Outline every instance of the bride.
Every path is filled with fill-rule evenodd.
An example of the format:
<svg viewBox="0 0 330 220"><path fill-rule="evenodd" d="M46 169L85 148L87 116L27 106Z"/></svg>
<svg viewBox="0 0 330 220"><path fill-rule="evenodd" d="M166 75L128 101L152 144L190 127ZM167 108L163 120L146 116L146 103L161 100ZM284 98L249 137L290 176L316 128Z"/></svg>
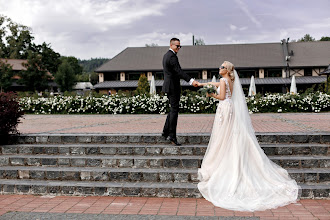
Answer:
<svg viewBox="0 0 330 220"><path fill-rule="evenodd" d="M295 181L290 178L287 171L271 161L268 158L260 147L256 138L248 111L243 91L237 74L232 63L226 61L219 67L219 72L222 77L219 82L207 84L212 84L217 87L217 94L209 94L207 95L220 100L217 108L209 144L200 169L198 171L198 177L200 181L198 185L199 190L206 200L210 201L216 206L231 210L242 211L258 211L275 208L289 204L297 201L301 190ZM199 83L199 86L205 86L207 83Z"/></svg>

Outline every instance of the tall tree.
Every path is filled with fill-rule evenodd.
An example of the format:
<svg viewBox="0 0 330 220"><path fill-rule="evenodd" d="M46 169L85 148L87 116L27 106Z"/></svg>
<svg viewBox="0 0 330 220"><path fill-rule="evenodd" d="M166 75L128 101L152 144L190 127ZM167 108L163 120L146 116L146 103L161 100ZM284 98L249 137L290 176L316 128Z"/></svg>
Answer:
<svg viewBox="0 0 330 220"><path fill-rule="evenodd" d="M304 42L315 41L315 37L314 39L310 34L305 34L303 38L302 36L302 38L297 41L299 42Z"/></svg>
<svg viewBox="0 0 330 220"><path fill-rule="evenodd" d="M195 40L195 45L205 45L205 43L203 39L201 38L199 38Z"/></svg>
<svg viewBox="0 0 330 220"><path fill-rule="evenodd" d="M75 57L71 56L67 57L61 57L62 62L66 60L73 70L74 74L79 75L83 73L83 67L79 64L79 60Z"/></svg>
<svg viewBox="0 0 330 220"><path fill-rule="evenodd" d="M18 83L25 85L26 87L29 91L41 91L47 88L48 88L48 83L51 78L51 76L47 71L42 61L42 57L40 54L30 51L28 51L28 56L27 63L22 65L24 65L27 69L26 71L21 71L19 75L20 75L21 79L19 79Z"/></svg>
<svg viewBox="0 0 330 220"><path fill-rule="evenodd" d="M7 91L10 86L11 86L13 81L12 78L14 74L13 73L12 67L11 65L6 63L0 59L0 92Z"/></svg>
<svg viewBox="0 0 330 220"><path fill-rule="evenodd" d="M97 73L93 72L92 74L91 72L90 78L90 82L94 85L98 83L99 79L99 77Z"/></svg>
<svg viewBox="0 0 330 220"><path fill-rule="evenodd" d="M33 44L34 51L40 54L42 58L42 62L46 70L47 70L51 73L54 74L56 73L58 68L61 63L60 54L56 52L51 48L50 44L48 44L44 42L40 45L37 45Z"/></svg>
<svg viewBox="0 0 330 220"><path fill-rule="evenodd" d="M59 67L57 72L55 76L55 81L58 85L60 88L62 92L67 91L71 91L72 89L72 88L76 82L76 78L74 70L71 65L67 59L64 59L60 66Z"/></svg>
<svg viewBox="0 0 330 220"><path fill-rule="evenodd" d="M28 56L28 50L32 49L32 42L34 38L29 27L14 22L9 18L5 16L0 16L0 55L2 58L21 59L26 59Z"/></svg>
<svg viewBox="0 0 330 220"><path fill-rule="evenodd" d="M139 78L138 85L138 86L136 90L138 94L144 94L149 93L150 87L148 80L145 74L141 74Z"/></svg>
<svg viewBox="0 0 330 220"><path fill-rule="evenodd" d="M330 41L330 37L324 36L322 37L321 37L320 41Z"/></svg>

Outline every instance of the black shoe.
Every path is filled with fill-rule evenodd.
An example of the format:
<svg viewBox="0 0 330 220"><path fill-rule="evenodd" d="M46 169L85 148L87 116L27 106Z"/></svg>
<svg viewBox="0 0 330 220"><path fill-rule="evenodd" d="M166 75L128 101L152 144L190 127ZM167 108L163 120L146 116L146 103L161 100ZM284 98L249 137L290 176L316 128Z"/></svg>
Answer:
<svg viewBox="0 0 330 220"><path fill-rule="evenodd" d="M164 139L166 140L167 139L169 135L163 132L162 135L162 137L166 138Z"/></svg>
<svg viewBox="0 0 330 220"><path fill-rule="evenodd" d="M177 146L181 146L181 145L177 140L176 138L169 137L168 140L171 141L172 144Z"/></svg>

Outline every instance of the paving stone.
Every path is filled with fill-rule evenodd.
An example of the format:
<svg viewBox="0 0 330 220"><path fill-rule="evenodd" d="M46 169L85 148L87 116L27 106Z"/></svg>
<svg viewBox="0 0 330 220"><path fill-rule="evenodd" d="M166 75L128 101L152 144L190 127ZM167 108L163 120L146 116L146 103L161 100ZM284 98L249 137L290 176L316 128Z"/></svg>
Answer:
<svg viewBox="0 0 330 220"><path fill-rule="evenodd" d="M302 160L301 163L303 168L315 168L319 167L318 162L318 160Z"/></svg>
<svg viewBox="0 0 330 220"><path fill-rule="evenodd" d="M186 136L177 136L177 141L182 144L184 144L188 143L188 140Z"/></svg>
<svg viewBox="0 0 330 220"><path fill-rule="evenodd" d="M187 189L187 197L190 198L202 198L202 196L198 189Z"/></svg>
<svg viewBox="0 0 330 220"><path fill-rule="evenodd" d="M25 136L25 143L35 143L36 141L36 137L34 136Z"/></svg>
<svg viewBox="0 0 330 220"><path fill-rule="evenodd" d="M15 191L15 185L3 185L3 192L10 193L14 193Z"/></svg>
<svg viewBox="0 0 330 220"><path fill-rule="evenodd" d="M122 155L132 155L133 153L133 148L131 147L118 147L117 150L117 154Z"/></svg>
<svg viewBox="0 0 330 220"><path fill-rule="evenodd" d="M86 154L89 155L99 154L98 147L87 147L86 150Z"/></svg>
<svg viewBox="0 0 330 220"><path fill-rule="evenodd" d="M296 143L307 143L308 141L308 135L294 135L293 137L293 141Z"/></svg>
<svg viewBox="0 0 330 220"><path fill-rule="evenodd" d="M20 146L18 150L19 152L19 154L32 154L33 152L33 147L24 146Z"/></svg>
<svg viewBox="0 0 330 220"><path fill-rule="evenodd" d="M304 182L304 178L302 173L289 173L290 177L297 181L299 183L303 183Z"/></svg>
<svg viewBox="0 0 330 220"><path fill-rule="evenodd" d="M122 188L112 187L107 187L107 194L111 196L121 196L122 194Z"/></svg>
<svg viewBox="0 0 330 220"><path fill-rule="evenodd" d="M26 185L16 185L16 189L18 193L28 193L30 190L30 186Z"/></svg>
<svg viewBox="0 0 330 220"><path fill-rule="evenodd" d="M321 136L319 135L309 135L309 143L321 143Z"/></svg>
<svg viewBox="0 0 330 220"><path fill-rule="evenodd" d="M323 160L319 160L320 169L321 168L330 168L330 160L328 159L321 159Z"/></svg>
<svg viewBox="0 0 330 220"><path fill-rule="evenodd" d="M91 172L89 171L82 171L81 170L80 175L81 180L91 180Z"/></svg>
<svg viewBox="0 0 330 220"><path fill-rule="evenodd" d="M308 182L312 182L313 183L317 182L317 174L313 173L305 173L304 176L304 181L308 183Z"/></svg>
<svg viewBox="0 0 330 220"><path fill-rule="evenodd" d="M169 168L177 167L181 167L181 160L179 159L164 159L164 167Z"/></svg>
<svg viewBox="0 0 330 220"><path fill-rule="evenodd" d="M131 172L129 176L129 179L132 181L142 181L143 175L141 172Z"/></svg>
<svg viewBox="0 0 330 220"><path fill-rule="evenodd" d="M143 159L134 159L134 166L132 167L139 168L144 168L148 167L147 160Z"/></svg>
<svg viewBox="0 0 330 220"><path fill-rule="evenodd" d="M32 185L31 188L31 192L34 194L46 194L47 192L47 187L45 186L36 185Z"/></svg>
<svg viewBox="0 0 330 220"><path fill-rule="evenodd" d="M284 168L298 168L300 167L300 163L299 160L282 160L281 163Z"/></svg>
<svg viewBox="0 0 330 220"><path fill-rule="evenodd" d="M174 178L174 182L183 182L185 183L189 181L189 174L185 173L175 173L173 174Z"/></svg>
<svg viewBox="0 0 330 220"><path fill-rule="evenodd" d="M129 143L142 143L142 139L141 136L134 136L133 135L129 136L129 140L128 138Z"/></svg>
<svg viewBox="0 0 330 220"><path fill-rule="evenodd" d="M319 173L319 181L322 182L330 181L330 173L329 172L327 173Z"/></svg>
<svg viewBox="0 0 330 220"><path fill-rule="evenodd" d="M59 147L58 149L58 153L64 155L70 155L70 148L68 147Z"/></svg>
<svg viewBox="0 0 330 220"><path fill-rule="evenodd" d="M76 191L74 186L62 186L61 188L61 192L66 195L73 195L75 192Z"/></svg>
<svg viewBox="0 0 330 220"><path fill-rule="evenodd" d="M277 137L277 141L280 143L289 143L293 141L292 136L293 135L278 135Z"/></svg>
<svg viewBox="0 0 330 220"><path fill-rule="evenodd" d="M60 186L48 186L48 192L52 194L58 194L62 191L61 190Z"/></svg>
<svg viewBox="0 0 330 220"><path fill-rule="evenodd" d="M144 181L155 182L159 181L158 180L158 173L143 173L143 177Z"/></svg>
<svg viewBox="0 0 330 220"><path fill-rule="evenodd" d="M160 155L162 151L163 150L159 147L147 147L145 148L146 150L146 155Z"/></svg>
<svg viewBox="0 0 330 220"><path fill-rule="evenodd" d="M202 138L201 143L204 144L208 144L210 140L210 136L209 135L206 135L202 136Z"/></svg>
<svg viewBox="0 0 330 220"><path fill-rule="evenodd" d="M44 147L33 147L33 153L36 154L44 154Z"/></svg>
<svg viewBox="0 0 330 220"><path fill-rule="evenodd" d="M117 148L113 147L100 147L100 154L109 155L115 155L117 151Z"/></svg>
<svg viewBox="0 0 330 220"><path fill-rule="evenodd" d="M298 147L294 148L294 154L297 155L310 155L311 153L311 148L309 147Z"/></svg>
<svg viewBox="0 0 330 220"><path fill-rule="evenodd" d="M182 159L182 164L184 168L197 168L199 167L198 160L194 159Z"/></svg>
<svg viewBox="0 0 330 220"><path fill-rule="evenodd" d="M14 154L18 153L17 150L18 150L16 146L6 146L2 147L2 154Z"/></svg>
<svg viewBox="0 0 330 220"><path fill-rule="evenodd" d="M57 165L57 159L55 158L41 158L41 162L43 166L53 166Z"/></svg>
<svg viewBox="0 0 330 220"><path fill-rule="evenodd" d="M102 160L100 159L88 159L87 157L86 162L86 166L92 167L96 167L101 166L102 162Z"/></svg>
<svg viewBox="0 0 330 220"><path fill-rule="evenodd" d="M58 158L58 166L70 166L70 159L68 158Z"/></svg>
<svg viewBox="0 0 330 220"><path fill-rule="evenodd" d="M65 180L78 180L76 181L80 180L80 172L69 171L65 171L65 173L63 170L62 175L62 179Z"/></svg>
<svg viewBox="0 0 330 220"><path fill-rule="evenodd" d="M195 151L194 155L203 155L204 156L206 152L206 150L207 148L196 147L194 150Z"/></svg>
<svg viewBox="0 0 330 220"><path fill-rule="evenodd" d="M128 196L139 196L141 192L141 188L124 188L123 191L123 195Z"/></svg>
<svg viewBox="0 0 330 220"><path fill-rule="evenodd" d="M49 180L57 180L61 179L62 175L61 171L46 171L46 179Z"/></svg>
<svg viewBox="0 0 330 220"><path fill-rule="evenodd" d="M10 160L10 164L13 166L24 166L25 164L25 159L23 158L11 158Z"/></svg>
<svg viewBox="0 0 330 220"><path fill-rule="evenodd" d="M85 153L85 148L83 147L71 147L70 150L72 155L84 155Z"/></svg>
<svg viewBox="0 0 330 220"><path fill-rule="evenodd" d="M146 152L146 148L144 147L134 147L133 150L134 150L134 154L137 155L144 155Z"/></svg>
<svg viewBox="0 0 330 220"><path fill-rule="evenodd" d="M94 181L105 181L109 180L109 177L107 172L92 172L91 175Z"/></svg>
<svg viewBox="0 0 330 220"><path fill-rule="evenodd" d="M179 147L180 156L181 155L193 155L193 150L195 150L191 147Z"/></svg>
<svg viewBox="0 0 330 220"><path fill-rule="evenodd" d="M29 170L18 170L18 178L23 179L29 179L30 175L29 177Z"/></svg>
<svg viewBox="0 0 330 220"><path fill-rule="evenodd" d="M32 166L40 166L41 164L40 163L40 159L38 158L27 158L26 161L27 165Z"/></svg>
<svg viewBox="0 0 330 220"><path fill-rule="evenodd" d="M133 159L120 159L119 162L119 167L129 167L133 166Z"/></svg>
<svg viewBox="0 0 330 220"><path fill-rule="evenodd" d="M54 155L60 153L58 151L58 147L47 147L44 149L45 153L45 154L49 154Z"/></svg>
<svg viewBox="0 0 330 220"><path fill-rule="evenodd" d="M143 142L146 143L156 143L156 139L155 136L143 136Z"/></svg>
<svg viewBox="0 0 330 220"><path fill-rule="evenodd" d="M179 148L177 147L164 147L163 150L163 154L166 155L178 155Z"/></svg>
<svg viewBox="0 0 330 220"><path fill-rule="evenodd" d="M311 147L311 154L314 155L327 155L328 153L328 151L329 147Z"/></svg>
<svg viewBox="0 0 330 220"><path fill-rule="evenodd" d="M161 159L150 159L149 162L150 163L150 167L154 168L158 168L163 166L163 160Z"/></svg>
<svg viewBox="0 0 330 220"><path fill-rule="evenodd" d="M274 147L262 147L263 150L266 155L276 155L276 151L275 153L276 148Z"/></svg>
<svg viewBox="0 0 330 220"><path fill-rule="evenodd" d="M321 143L330 143L330 135L328 134L326 135L322 135L321 138Z"/></svg>
<svg viewBox="0 0 330 220"><path fill-rule="evenodd" d="M293 151L293 149L289 147L284 147L286 148L282 147L277 147L276 150L276 154L279 155L292 155Z"/></svg>
<svg viewBox="0 0 330 220"><path fill-rule="evenodd" d="M105 167L117 167L117 160L115 159L103 159L102 162L102 166Z"/></svg>
<svg viewBox="0 0 330 220"><path fill-rule="evenodd" d="M173 189L172 191L172 195L177 198L185 198L186 196L186 189Z"/></svg>
<svg viewBox="0 0 330 220"><path fill-rule="evenodd" d="M91 142L94 143L105 143L106 138L103 136L92 136Z"/></svg>
<svg viewBox="0 0 330 220"><path fill-rule="evenodd" d="M314 188L313 193L316 198L329 198L330 196L330 189L315 189Z"/></svg>
<svg viewBox="0 0 330 220"><path fill-rule="evenodd" d="M30 178L32 179L41 180L45 178L45 172L43 171L37 171L31 170L30 173Z"/></svg>
<svg viewBox="0 0 330 220"><path fill-rule="evenodd" d="M61 143L62 141L61 136L49 136L48 138L48 142L51 143Z"/></svg>
<svg viewBox="0 0 330 220"><path fill-rule="evenodd" d="M17 179L18 177L18 171L16 170L6 170L5 174L4 172L4 177L8 179Z"/></svg>
<svg viewBox="0 0 330 220"><path fill-rule="evenodd" d="M198 175L197 173L193 173L195 174L190 174L190 178L192 182L199 182Z"/></svg>
<svg viewBox="0 0 330 220"><path fill-rule="evenodd" d="M173 180L173 175L172 173L162 172L158 174L160 175L159 176L160 182L172 182Z"/></svg>
<svg viewBox="0 0 330 220"><path fill-rule="evenodd" d="M65 143L76 143L77 141L77 137L75 136L62 136L62 142Z"/></svg>
<svg viewBox="0 0 330 220"><path fill-rule="evenodd" d="M94 190L95 195L97 195L101 196L105 195L105 194L107 190L107 188L105 187L95 187Z"/></svg>
<svg viewBox="0 0 330 220"><path fill-rule="evenodd" d="M119 181L127 181L129 178L129 172L111 172L110 170L110 180Z"/></svg>
<svg viewBox="0 0 330 220"><path fill-rule="evenodd" d="M118 143L127 143L128 141L128 136L118 136L115 138L115 142Z"/></svg>
<svg viewBox="0 0 330 220"><path fill-rule="evenodd" d="M141 191L141 196L146 197L156 197L157 193L157 189L153 188L142 188Z"/></svg>
<svg viewBox="0 0 330 220"><path fill-rule="evenodd" d="M188 142L191 144L200 144L201 142L201 137L199 136L188 136Z"/></svg>
<svg viewBox="0 0 330 220"><path fill-rule="evenodd" d="M171 189L167 188L159 188L157 193L157 197L172 197L172 194Z"/></svg>
<svg viewBox="0 0 330 220"><path fill-rule="evenodd" d="M92 141L92 137L90 136L78 136L77 138L77 142L80 143L91 143Z"/></svg>
<svg viewBox="0 0 330 220"><path fill-rule="evenodd" d="M85 167L86 161L85 159L77 158L72 158L71 160L71 164L72 166Z"/></svg>
<svg viewBox="0 0 330 220"><path fill-rule="evenodd" d="M47 143L48 141L48 136L37 136L36 139L36 143Z"/></svg>

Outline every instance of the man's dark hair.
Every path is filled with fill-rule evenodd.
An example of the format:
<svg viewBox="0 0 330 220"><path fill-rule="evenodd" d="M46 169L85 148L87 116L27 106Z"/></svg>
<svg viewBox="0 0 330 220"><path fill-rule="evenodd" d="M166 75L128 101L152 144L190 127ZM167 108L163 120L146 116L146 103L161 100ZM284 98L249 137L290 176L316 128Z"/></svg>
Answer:
<svg viewBox="0 0 330 220"><path fill-rule="evenodd" d="M179 41L179 42L181 41L177 38L173 38L170 40L170 44L172 44L173 41Z"/></svg>

